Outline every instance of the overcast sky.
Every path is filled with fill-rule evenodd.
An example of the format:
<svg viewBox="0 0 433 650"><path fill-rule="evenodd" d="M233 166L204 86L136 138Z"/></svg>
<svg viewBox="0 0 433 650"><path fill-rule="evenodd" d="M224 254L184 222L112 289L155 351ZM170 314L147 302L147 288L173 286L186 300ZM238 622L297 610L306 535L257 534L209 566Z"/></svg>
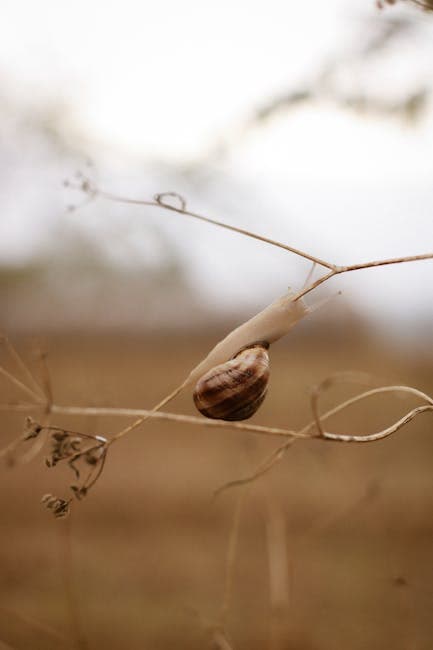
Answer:
<svg viewBox="0 0 433 650"><path fill-rule="evenodd" d="M433 113L431 107L416 126L396 117L355 114L325 99L278 116L238 140L239 130L255 108L275 96L313 81L328 61L347 60L339 72L341 87L399 100L433 77L433 19L419 12L411 14L418 30L416 38L408 36L378 59L356 61L366 39L366 20L377 24L404 10L392 7L381 13L370 0L331 0L246 2L187 0L73 2L3 0L0 27L0 75L4 94L36 111L46 103L66 106L59 123L67 139L93 157L96 168L109 169L110 189L149 196L158 191L175 190L188 194L189 205L216 217L261 232L340 263L433 251ZM182 224L153 213L148 223L159 223L184 260L190 279L208 302L229 310L263 305L291 284L299 283L307 268L289 256L196 224ZM11 184L2 188L2 200L9 210L0 224L0 258L10 260L32 251L52 224L52 211L31 208L42 200L56 206L68 201L57 184L59 169L38 169L37 156L21 151L10 157ZM383 324L433 319L433 263L427 262L349 276L334 283L355 306ZM174 166L200 163L221 139L234 142L226 158L210 163L211 181L200 187L186 177L167 188L177 174L164 176L155 160ZM93 219L91 206L73 219L84 227ZM26 179L26 191L11 191ZM122 211L117 210L112 218L121 224Z"/></svg>

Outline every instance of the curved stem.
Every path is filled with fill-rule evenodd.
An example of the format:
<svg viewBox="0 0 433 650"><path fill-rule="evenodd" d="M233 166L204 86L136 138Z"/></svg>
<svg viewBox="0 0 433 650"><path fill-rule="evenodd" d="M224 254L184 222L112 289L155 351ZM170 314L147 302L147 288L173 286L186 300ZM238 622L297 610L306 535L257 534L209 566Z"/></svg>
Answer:
<svg viewBox="0 0 433 650"><path fill-rule="evenodd" d="M394 386L389 386L374 388L359 394L339 404L319 417L322 422L328 419L332 416L346 409L356 403L364 400L374 395L388 392L395 393L408 393L425 400L428 404L433 405L433 398L421 391L410 386L406 386L392 385ZM317 423L315 418L299 431L298 433L306 434L314 428Z"/></svg>
<svg viewBox="0 0 433 650"><path fill-rule="evenodd" d="M164 202L160 200L156 201L148 201L123 197L96 188L92 190L93 196L99 196L111 201L125 204L143 206L156 207L187 216L203 222L211 224L268 244L293 253L329 269L334 269L334 265L315 256L283 243L258 234L199 214L188 210L184 207L185 202L182 203L182 207L177 207Z"/></svg>
<svg viewBox="0 0 433 650"><path fill-rule="evenodd" d="M149 201L124 197L108 192L93 186L86 178L79 187L92 198L99 197L115 202L132 205L155 207L187 216L263 242L295 254L330 270L329 272L308 286L304 287L294 298L296 301L335 275L363 269L409 262L433 259L433 253L429 253L378 260L351 265L338 265L327 261L283 243L244 229L216 220L186 209L186 202L181 196L171 192L164 194L175 196L181 201L181 207L177 207L162 200L163 194L157 196L155 200Z"/></svg>
<svg viewBox="0 0 433 650"><path fill-rule="evenodd" d="M357 443L372 442L383 439L393 434L418 415L424 412L433 411L433 406L429 405L421 406L414 409L388 428L371 434L355 435L330 433L330 432L323 431L321 437L327 440L342 442L353 442Z"/></svg>

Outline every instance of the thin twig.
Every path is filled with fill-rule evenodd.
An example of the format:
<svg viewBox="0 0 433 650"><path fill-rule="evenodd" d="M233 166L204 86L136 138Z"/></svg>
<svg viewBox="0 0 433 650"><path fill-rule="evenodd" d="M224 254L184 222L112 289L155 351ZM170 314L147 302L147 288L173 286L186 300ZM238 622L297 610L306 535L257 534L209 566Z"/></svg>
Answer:
<svg viewBox="0 0 433 650"><path fill-rule="evenodd" d="M381 431L370 434L357 435L345 434L340 434L323 431L323 439L341 442L345 442L366 443L381 440L391 435L408 423L418 415L425 412L433 411L433 406L429 405L420 406L412 410L392 425Z"/></svg>
<svg viewBox="0 0 433 650"><path fill-rule="evenodd" d="M317 435L320 437L324 437L324 432L322 422L319 411L319 398L323 391L327 390L337 383L345 382L366 383L371 383L371 377L365 373L362 373L350 371L342 371L327 377L318 384L313 387L311 391L311 407L317 431Z"/></svg>
<svg viewBox="0 0 433 650"><path fill-rule="evenodd" d="M101 189L92 185L88 179L84 179L78 188L94 198L99 197L118 203L141 206L156 207L194 218L203 222L226 229L280 248L293 253L323 267L330 269L330 272L321 277L305 288L295 296L295 300L299 299L335 275L368 268L401 263L433 259L433 253L429 253L379 260L351 265L340 265L327 261L283 243L263 236L246 229L242 229L210 218L200 214L186 210L186 200L178 194L173 192L157 195L157 200L153 201L123 197ZM181 206L177 207L159 199L165 195L172 195L180 199Z"/></svg>
<svg viewBox="0 0 433 650"><path fill-rule="evenodd" d="M44 393L41 387L36 379L27 365L23 360L19 354L16 349L11 343L9 339L6 335L1 335L0 339L4 344L9 354L14 360L17 365L22 371L26 376L29 381L33 386L33 388L40 396L42 398L44 397Z"/></svg>
<svg viewBox="0 0 433 650"><path fill-rule="evenodd" d="M59 540L61 557L60 560L60 565L64 586L70 626L73 639L74 647L78 650L88 650L88 643L83 631L82 627L79 603L79 599L76 590L74 575L71 532L71 517L66 517L63 523L59 528Z"/></svg>
<svg viewBox="0 0 433 650"><path fill-rule="evenodd" d="M222 485L214 491L213 498L215 499L227 490L236 487L241 487L252 483L267 473L283 458L286 451L294 443L294 438L292 438L285 443L285 444L278 447L267 457L260 464L253 473L243 478L231 480Z"/></svg>
<svg viewBox="0 0 433 650"><path fill-rule="evenodd" d="M315 256L283 243L258 234L251 231L234 226L199 214L185 209L185 207L177 207L161 201L149 201L137 199L133 199L116 195L94 187L91 190L93 196L100 197L115 202L125 204L141 206L156 207L187 216L203 222L208 223L257 240L293 253L297 255L329 269L333 269L334 265ZM183 206L186 206L186 202L183 198ZM174 193L164 193L167 194L176 194Z"/></svg>
<svg viewBox="0 0 433 650"><path fill-rule="evenodd" d="M75 415L110 415L125 416L139 413L144 415L139 421L149 418L156 418L210 427L240 430L260 434L282 436L286 438L286 442L275 449L256 469L252 474L246 477L228 482L215 491L214 498L229 488L246 485L256 480L271 470L277 463L281 461L289 447L298 439L317 437L308 432L314 427L318 426L316 418L301 429L296 431L242 423L229 422L162 412L127 409L61 406L52 404L51 413ZM415 388L404 386L389 386L369 390L345 401L327 412L320 417L320 423L356 403L374 395L387 392L408 393L418 397L426 401L428 405L418 406L387 428L371 434L358 435L333 433L322 430L322 434L319 438L327 441L360 443L373 442L386 438L399 430L418 415L425 412L433 411L433 398ZM110 444L118 438L113 437L110 441L103 437L69 431L74 435L95 440L106 449L96 475L89 476L89 480L93 477L87 488L95 483L102 472L105 460L106 452ZM20 440L12 442L0 454L6 456L11 453ZM58 427L45 425L44 429L57 431ZM85 449L78 456L90 450Z"/></svg>
<svg viewBox="0 0 433 650"><path fill-rule="evenodd" d="M233 646L231 644L228 640L225 631L217 627L211 628L211 641L212 645L211 646L212 650L233 650Z"/></svg>
<svg viewBox="0 0 433 650"><path fill-rule="evenodd" d="M107 457L107 449L102 446L97 446L87 450L83 452L83 454L87 453L96 449L102 449L101 461L97 464L95 472L91 471L88 478L84 483L82 487L88 492L90 488L94 486L97 481L102 473L103 469L104 469Z"/></svg>
<svg viewBox="0 0 433 650"><path fill-rule="evenodd" d="M391 393L408 393L420 398L433 406L433 398L419 390L409 386L392 385L383 387L374 388L359 394L339 404L325 413L320 418L322 422L328 419L332 416L338 413L356 403L378 394L390 392ZM313 429L316 424L316 420L314 419L296 433L306 434Z"/></svg>
<svg viewBox="0 0 433 650"><path fill-rule="evenodd" d="M26 453L23 453L17 457L15 457L14 462L21 464L26 464L30 462L33 458L37 457L40 452L45 444L46 440L46 436L42 432L33 443Z"/></svg>
<svg viewBox="0 0 433 650"><path fill-rule="evenodd" d="M109 441L109 445L113 443L135 429L156 413L165 405L169 402L173 400L183 389L186 383L186 381L180 385L173 391L163 399L154 407L144 415L143 415L130 425L119 432Z"/></svg>
<svg viewBox="0 0 433 650"><path fill-rule="evenodd" d="M366 263L357 264L346 266L336 268L336 274L339 274L369 268L373 268L381 266L398 264L402 263L432 259L433 259L433 253L422 254L416 255L399 257L382 260L366 262Z"/></svg>
<svg viewBox="0 0 433 650"><path fill-rule="evenodd" d="M265 526L268 558L270 614L269 621L269 650L280 650L287 647L289 640L289 632L290 576L288 560L287 536L285 516L281 507L269 494L265 502Z"/></svg>
<svg viewBox="0 0 433 650"><path fill-rule="evenodd" d="M319 278L309 285L303 288L297 293L293 296L293 301L296 301L302 298L309 293L325 282L337 274L336 270L334 269Z"/></svg>
<svg viewBox="0 0 433 650"><path fill-rule="evenodd" d="M0 404L0 411L4 411L15 412L13 411L22 412L26 412L42 408L43 404L38 404L22 402L12 403Z"/></svg>
<svg viewBox="0 0 433 650"><path fill-rule="evenodd" d="M38 354L41 368L41 372L43 387L44 394L46 399L46 409L49 413L53 400L52 385L50 373L47 359L48 355L46 351L40 350L39 355Z"/></svg>
<svg viewBox="0 0 433 650"><path fill-rule="evenodd" d="M317 430L318 437L324 437L324 432L321 420L318 406L318 402L319 392L317 389L313 389L311 396L311 406Z"/></svg>
<svg viewBox="0 0 433 650"><path fill-rule="evenodd" d="M314 419L298 431L287 429L262 425L256 425L244 422L230 422L219 420L212 420L197 416L191 416L160 411L154 413L150 410L109 407L93 407L67 406L52 404L51 414L78 416L93 416L136 417L158 419L199 426L204 426L208 428L229 429L261 435L291 438L312 438L308 433L317 425ZM395 385L375 388L357 395L345 401L320 416L322 422L352 405L374 395L390 392L395 393L406 393L411 394L433 405L433 398L418 389L408 386ZM32 411L37 405L24 404L0 405L1 410L9 410ZM76 431L70 431L73 435L95 439L95 436ZM97 436L98 441L107 440L101 436ZM57 426L47 427L58 431Z"/></svg>
<svg viewBox="0 0 433 650"><path fill-rule="evenodd" d="M433 398L414 388L406 386L389 386L369 390L355 396L338 405L321 416L321 422L359 402L377 394L388 392L400 393L410 393L428 402L428 405L413 410L388 428L376 433L358 436L331 433L323 431L323 435L314 437L339 442L352 442L356 443L369 442L374 442L393 434L417 415L423 411L433 410ZM214 498L231 488L242 486L255 481L267 473L284 458L286 452L301 434L305 435L318 425L315 419L296 432L287 442L279 446L257 466L256 470L249 476L228 482L219 487L214 493Z"/></svg>
<svg viewBox="0 0 433 650"><path fill-rule="evenodd" d="M75 431L68 429L68 433L78 437L95 440L101 444L105 444L109 441L105 437L98 435L88 434L81 432ZM57 426L51 425L43 425L43 429L50 431L58 432L62 430L62 428ZM57 406L53 405L53 413L57 412L58 413L64 411L59 411Z"/></svg>
<svg viewBox="0 0 433 650"><path fill-rule="evenodd" d="M138 417L139 415L140 423L148 418L166 420L181 423L220 429L231 429L263 435L269 436L290 437L310 437L303 434L300 436L294 431L282 428L251 424L244 422L230 422L219 420L208 419L198 416L191 416L161 411L155 411L143 409L137 409L106 407L93 407L65 406L52 404L52 414L80 416L84 415L93 416ZM116 434L112 439L118 438L120 434Z"/></svg>
<svg viewBox="0 0 433 650"><path fill-rule="evenodd" d="M224 630L226 626L226 621L232 595L234 575L234 570L239 538L240 522L242 510L246 495L246 490L242 490L237 499L233 516L228 545L225 569L225 575L223 595L218 622L220 627Z"/></svg>
<svg viewBox="0 0 433 650"><path fill-rule="evenodd" d="M175 192L168 192L161 194L157 194L153 201L123 197L101 189L92 184L90 180L81 175L81 183L74 187L83 191L92 198L100 197L112 201L124 204L162 208L169 211L188 216L203 222L235 232L284 249L330 270L311 283L304 287L291 298L294 303L336 275L357 270L385 265L424 260L433 259L433 253L380 260L353 265L341 266L321 259L298 249L262 236L245 229L240 228L218 221L197 213L186 210L186 202L184 198ZM165 397L151 410L151 414L156 412L173 399L189 384L187 380ZM110 444L129 433L147 420L151 415L144 415L114 436ZM167 196L176 198L181 203L178 207L163 200ZM316 418L316 422L320 428L320 423ZM67 183L73 188L74 183Z"/></svg>
<svg viewBox="0 0 433 650"><path fill-rule="evenodd" d="M42 404L42 397L32 389L18 379L4 368L0 365L0 374L2 375L21 390L33 398L36 402L36 404Z"/></svg>

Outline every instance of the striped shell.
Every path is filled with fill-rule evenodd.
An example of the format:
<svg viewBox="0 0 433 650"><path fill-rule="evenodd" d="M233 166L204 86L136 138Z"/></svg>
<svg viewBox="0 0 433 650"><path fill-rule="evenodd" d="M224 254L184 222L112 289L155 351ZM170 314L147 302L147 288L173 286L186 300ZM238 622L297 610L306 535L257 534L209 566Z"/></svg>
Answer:
<svg viewBox="0 0 433 650"><path fill-rule="evenodd" d="M208 418L234 421L248 419L258 410L266 395L269 378L269 358L267 350L270 345L266 342L258 342L243 348L230 360L211 369L198 380L193 395L195 405L200 412Z"/></svg>

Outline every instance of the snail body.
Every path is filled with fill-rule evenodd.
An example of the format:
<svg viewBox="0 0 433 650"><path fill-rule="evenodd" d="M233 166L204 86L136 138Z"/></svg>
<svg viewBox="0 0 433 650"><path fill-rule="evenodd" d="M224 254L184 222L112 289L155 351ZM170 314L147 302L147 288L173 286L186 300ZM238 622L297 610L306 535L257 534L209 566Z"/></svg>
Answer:
<svg viewBox="0 0 433 650"><path fill-rule="evenodd" d="M294 300L294 294L289 291L250 319L233 330L211 350L207 356L192 370L182 386L195 385L193 397L197 409L208 418L232 421L248 419L258 410L266 395L269 378L269 358L267 350L271 344L284 336L300 320L311 311L301 299Z"/></svg>
<svg viewBox="0 0 433 650"><path fill-rule="evenodd" d="M308 314L310 310L302 299L293 300L294 294L290 291L277 299L256 315L233 330L212 349L209 353L191 372L185 381L183 386L194 385L201 376L217 365L225 362L236 355L240 350L249 346L258 341L265 341L270 344L278 340L287 334L293 326Z"/></svg>
<svg viewBox="0 0 433 650"><path fill-rule="evenodd" d="M193 396L196 407L205 417L233 421L247 419L255 413L265 398L269 376L269 359L267 351L269 345L283 337L301 320L318 307L309 308L302 299L302 292L296 296L290 289L286 294L277 299L260 312L233 330L212 349L205 358L196 365L183 382L153 408L151 414L159 410L187 388L195 385Z"/></svg>
<svg viewBox="0 0 433 650"><path fill-rule="evenodd" d="M265 398L269 379L269 357L268 353L269 343L265 341L260 341L243 347L229 360L213 367L200 377L195 387L193 398L197 409L208 418L235 421L248 419L257 411Z"/></svg>

